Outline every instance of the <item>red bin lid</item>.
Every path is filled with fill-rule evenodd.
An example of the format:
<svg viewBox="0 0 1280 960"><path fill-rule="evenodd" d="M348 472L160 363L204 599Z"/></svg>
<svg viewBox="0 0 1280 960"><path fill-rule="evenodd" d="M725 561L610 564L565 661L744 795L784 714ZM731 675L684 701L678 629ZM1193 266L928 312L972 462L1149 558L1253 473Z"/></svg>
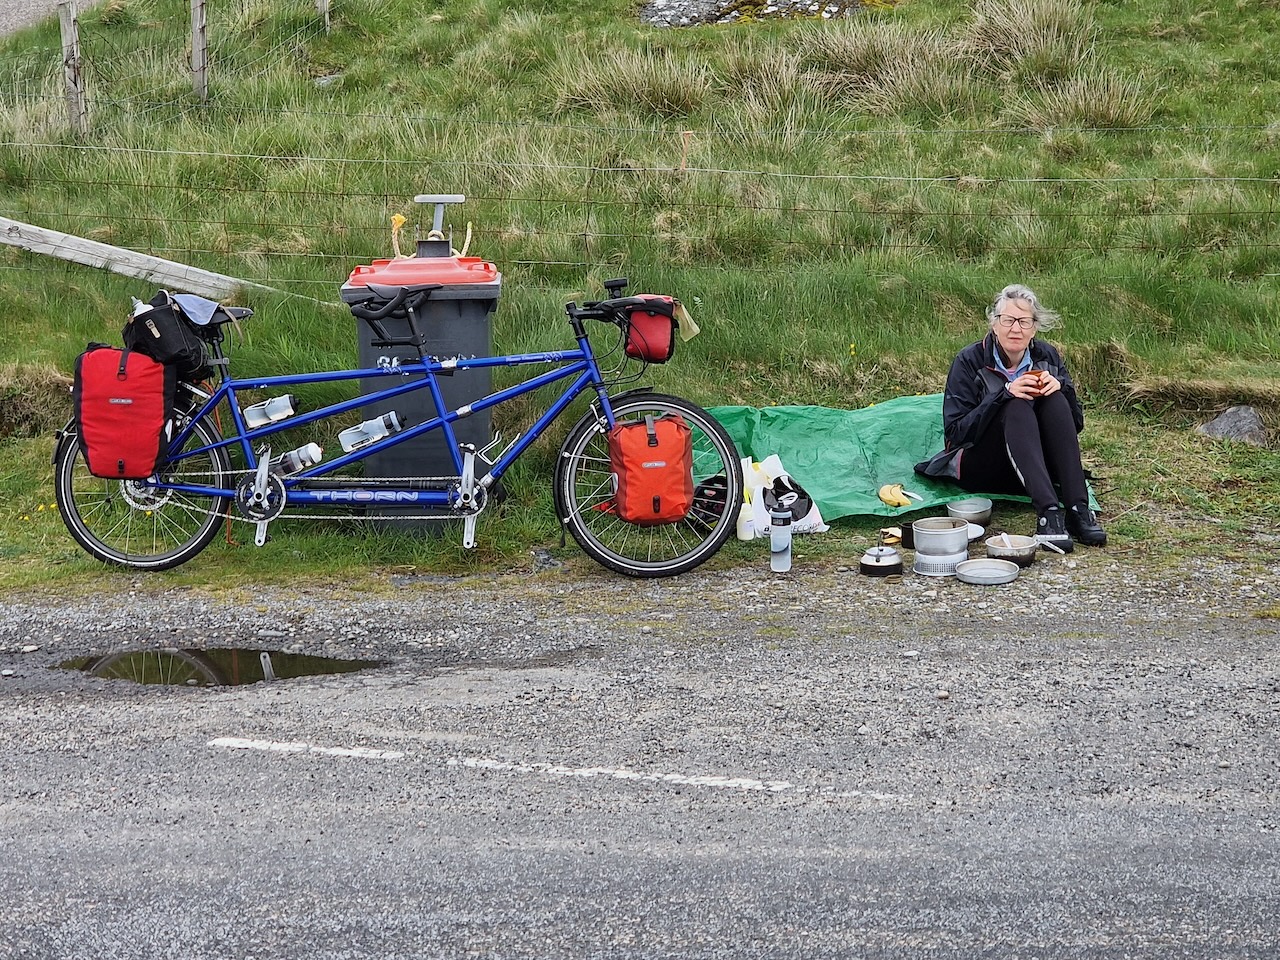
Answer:
<svg viewBox="0 0 1280 960"><path fill-rule="evenodd" d="M497 281L499 274L495 264L476 257L415 257L399 259L376 259L369 265L358 266L348 275L347 286L362 287L371 284L401 287L408 287L426 284L441 284L446 285L491 283Z"/></svg>

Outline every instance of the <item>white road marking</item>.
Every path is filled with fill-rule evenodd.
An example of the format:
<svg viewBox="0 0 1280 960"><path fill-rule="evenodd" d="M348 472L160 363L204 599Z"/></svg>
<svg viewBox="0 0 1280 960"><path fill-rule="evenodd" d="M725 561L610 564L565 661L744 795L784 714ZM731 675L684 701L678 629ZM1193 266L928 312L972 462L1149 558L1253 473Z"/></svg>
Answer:
<svg viewBox="0 0 1280 960"><path fill-rule="evenodd" d="M600 777L626 781L683 785L745 791L811 793L807 788L782 780L763 780L755 778L671 773L648 773L622 768L600 767L573 767L545 762L523 763L484 758L452 758L446 761L447 766L515 773L525 773L554 776L584 778ZM220 737L208 742L208 747L253 750L276 753L302 753L368 759L403 759L404 752L363 747L322 747L298 741L277 741L231 737ZM823 790L823 794L837 798L862 798L879 801L896 802L909 800L911 795L899 795L870 791L853 790L831 794Z"/></svg>
<svg viewBox="0 0 1280 960"><path fill-rule="evenodd" d="M209 741L208 746L235 749L249 749L281 753L307 753L368 759L401 759L406 755L402 752L361 747L348 748L316 746L301 742L285 742L228 737L222 737Z"/></svg>
<svg viewBox="0 0 1280 960"><path fill-rule="evenodd" d="M700 775L689 775L674 773L644 773L623 768L592 767L576 768L547 763L530 763L526 764L487 759L450 759L447 765L512 772L545 774L549 775L587 778L599 776L622 780L669 783L717 788L777 792L792 790L802 793L803 789L785 781L766 781L753 778Z"/></svg>

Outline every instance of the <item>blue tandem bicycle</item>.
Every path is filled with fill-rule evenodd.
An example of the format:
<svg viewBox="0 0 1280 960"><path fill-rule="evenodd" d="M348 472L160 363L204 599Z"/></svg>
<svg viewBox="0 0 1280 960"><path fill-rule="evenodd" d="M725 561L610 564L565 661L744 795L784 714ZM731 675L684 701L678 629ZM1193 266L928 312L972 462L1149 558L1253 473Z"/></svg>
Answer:
<svg viewBox="0 0 1280 960"><path fill-rule="evenodd" d="M733 531L742 498L742 478L736 447L722 426L702 408L682 398L641 389L613 392L636 377L621 373L629 362L623 349L610 350L623 358L615 371L603 372L585 328L588 320L614 326L625 344L632 312L644 298L622 296L627 280L606 281L609 299L565 306L577 346L569 350L475 358L430 356L418 317L434 287L386 289L381 306L352 306L352 312L373 328L376 346L416 348L417 361L380 363L379 367L238 379L232 376L223 332L227 323L252 316L250 308L221 307L198 332L208 347L214 381L182 384L172 440L157 472L144 480L103 479L89 473L74 419L59 433L54 452L55 494L60 513L74 540L97 560L136 569L165 570L190 561L212 542L225 516L254 524L257 546L266 543L268 525L278 519L318 515L375 518L381 506L397 519L420 507L424 517L463 520L463 546L474 547L476 521L505 472L579 396L587 395L591 409L571 428L554 464L554 502L557 519L591 558L613 571L636 577L663 577L688 572L714 555ZM693 432L695 494L691 511L679 521L649 526L626 522L611 507L616 485L606 438L614 425L670 415L681 416ZM324 421L334 427L345 413L418 391L429 391L435 416L364 443L338 457L313 463L294 460L292 473L272 465L271 438L282 431ZM251 427L241 404L248 391L387 377L394 386ZM499 452L458 442L453 428L458 419L557 383L561 392L528 428ZM450 476L362 477L352 469L365 458L430 432L442 432L454 467ZM550 365L548 370L454 408L447 407L437 378L470 369L527 366ZM382 322L392 316L408 318L408 335L390 336ZM324 514L324 509L338 507L346 513Z"/></svg>

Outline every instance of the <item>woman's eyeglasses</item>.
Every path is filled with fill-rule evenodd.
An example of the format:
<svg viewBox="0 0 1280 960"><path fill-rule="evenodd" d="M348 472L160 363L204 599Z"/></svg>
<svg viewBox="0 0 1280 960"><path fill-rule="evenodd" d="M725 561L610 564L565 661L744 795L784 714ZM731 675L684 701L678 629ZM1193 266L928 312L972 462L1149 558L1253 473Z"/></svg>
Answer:
<svg viewBox="0 0 1280 960"><path fill-rule="evenodd" d="M1028 329L1034 325L1034 318L1030 317L1013 317L1005 315L1000 315L995 318L999 326L1004 329L1011 329L1016 326L1020 329Z"/></svg>

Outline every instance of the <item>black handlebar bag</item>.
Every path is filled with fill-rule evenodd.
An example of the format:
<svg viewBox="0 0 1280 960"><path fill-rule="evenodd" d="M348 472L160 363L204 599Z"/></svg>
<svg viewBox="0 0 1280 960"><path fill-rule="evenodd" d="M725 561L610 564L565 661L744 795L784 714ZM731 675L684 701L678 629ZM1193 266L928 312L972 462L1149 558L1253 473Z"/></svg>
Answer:
<svg viewBox="0 0 1280 960"><path fill-rule="evenodd" d="M95 476L114 479L144 479L151 476L161 462L171 436L177 380L176 369L130 349L121 350L100 344L92 344L76 359L73 384L73 400L81 444L89 471Z"/></svg>

